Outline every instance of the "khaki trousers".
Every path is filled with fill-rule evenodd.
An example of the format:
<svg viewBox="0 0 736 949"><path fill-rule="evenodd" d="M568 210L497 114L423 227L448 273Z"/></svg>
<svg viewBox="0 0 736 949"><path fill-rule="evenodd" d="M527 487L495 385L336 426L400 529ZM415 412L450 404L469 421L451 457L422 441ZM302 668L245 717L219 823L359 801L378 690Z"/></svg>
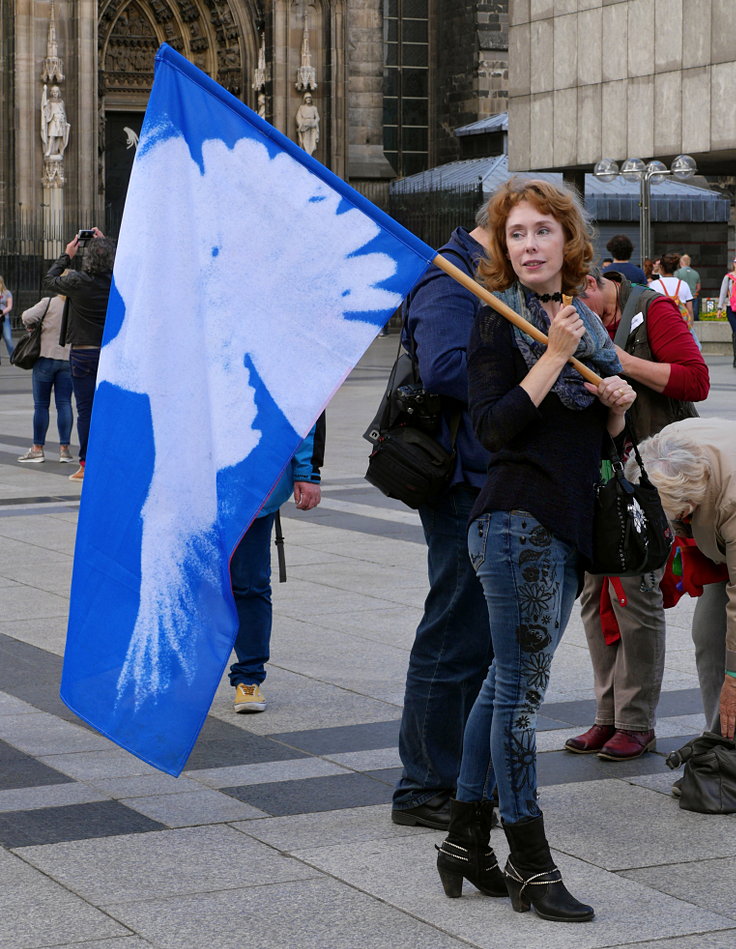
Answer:
<svg viewBox="0 0 736 949"><path fill-rule="evenodd" d="M620 606L612 587L610 591L614 612L622 637L613 644L606 645L601 627L599 608L602 586L605 578L586 574L581 600L581 613L593 667L597 708L595 723L633 731L647 731L654 728L656 708L659 700L663 676L665 652L665 622L662 595L658 585L664 570L654 572L655 588L642 592L640 577L620 578L628 602L626 606Z"/></svg>

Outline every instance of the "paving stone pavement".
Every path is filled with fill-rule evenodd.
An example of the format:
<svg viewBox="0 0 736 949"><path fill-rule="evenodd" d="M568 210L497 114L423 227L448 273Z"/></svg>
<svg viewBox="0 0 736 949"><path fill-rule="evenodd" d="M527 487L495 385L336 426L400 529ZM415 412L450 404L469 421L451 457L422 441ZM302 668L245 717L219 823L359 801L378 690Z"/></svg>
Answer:
<svg viewBox="0 0 736 949"><path fill-rule="evenodd" d="M394 335L377 339L328 408L328 445L322 505L308 515L284 508L288 583L275 586L275 621L265 714L238 716L231 711L232 692L224 679L184 775L178 779L161 774L84 726L58 699L80 486L66 480L71 468L56 461L53 411L46 463L20 466L15 459L30 445L32 407L30 374L7 365L0 366L0 933L0 949L143 949L225 949L253 944L276 949L356 949L484 947L491 949L630 947L641 949L731 949L736 943L733 882L736 871L736 817L710 817L681 811L669 792L674 776L664 767L664 756L703 728L689 629L693 603L687 599L668 613L667 657L656 753L622 765L562 752L564 741L593 722L592 673L577 610L555 659L538 739L541 793L551 845L573 893L596 906L595 921L570 927L511 912L509 900L485 898L467 885L463 900L445 899L434 868L436 832L391 824L389 800L400 764L396 745L408 654L426 590L425 548L417 514L382 497L362 479L369 446L360 437L376 408L397 343ZM736 374L725 357L708 357L714 387L702 413L736 418ZM493 841L501 859L507 854L502 834Z"/></svg>

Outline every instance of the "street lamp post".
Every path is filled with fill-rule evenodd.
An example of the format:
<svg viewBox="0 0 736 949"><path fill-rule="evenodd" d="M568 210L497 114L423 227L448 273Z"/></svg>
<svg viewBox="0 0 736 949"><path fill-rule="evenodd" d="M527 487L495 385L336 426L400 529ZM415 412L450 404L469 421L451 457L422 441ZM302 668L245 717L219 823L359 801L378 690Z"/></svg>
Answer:
<svg viewBox="0 0 736 949"><path fill-rule="evenodd" d="M695 160L689 155L679 155L673 161L669 170L660 160L653 160L646 164L640 158L628 158L619 169L618 163L611 159L603 159L596 164L593 172L595 177L607 182L613 181L617 176L622 175L631 180L638 180L640 184L640 249L641 261L652 257L651 238L651 184L659 184L665 175L671 175L679 180L686 180L694 176L697 170Z"/></svg>

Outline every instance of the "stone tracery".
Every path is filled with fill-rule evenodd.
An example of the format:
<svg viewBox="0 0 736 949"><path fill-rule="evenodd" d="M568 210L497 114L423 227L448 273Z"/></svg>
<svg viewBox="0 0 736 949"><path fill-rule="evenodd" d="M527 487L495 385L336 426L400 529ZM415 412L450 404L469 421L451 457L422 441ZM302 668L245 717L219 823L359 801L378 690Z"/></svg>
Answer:
<svg viewBox="0 0 736 949"><path fill-rule="evenodd" d="M161 42L167 42L236 95L241 95L243 84L243 58L240 31L227 0L108 0L101 5L98 36L100 65L100 94L136 97L150 88L153 80L153 63L155 52Z"/></svg>

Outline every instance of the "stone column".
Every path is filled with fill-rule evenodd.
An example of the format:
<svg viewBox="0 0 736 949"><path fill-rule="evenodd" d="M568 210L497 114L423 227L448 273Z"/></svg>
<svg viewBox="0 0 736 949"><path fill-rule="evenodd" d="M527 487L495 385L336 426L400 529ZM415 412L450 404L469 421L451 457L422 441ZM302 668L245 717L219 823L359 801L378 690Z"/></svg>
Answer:
<svg viewBox="0 0 736 949"><path fill-rule="evenodd" d="M15 69L14 81L15 85L14 117L15 131L15 207L24 221L37 213L41 202L42 151L39 135L39 105L41 89L39 82L39 66L45 50L49 8L47 3L40 4L31 0L16 0L14 21Z"/></svg>
<svg viewBox="0 0 736 949"><path fill-rule="evenodd" d="M97 0L75 0L74 4L65 4L74 20L70 25L71 49L67 55L71 73L72 63L75 73L73 79L68 81L68 88L73 88L76 95L69 94L68 102L70 118L74 127L74 139L72 155L67 157L67 199L68 215L77 215L72 225L72 232L77 226L98 225L104 230L104 182L98 173L99 137L98 59L97 38ZM81 220L83 214L90 214L93 220L85 221Z"/></svg>
<svg viewBox="0 0 736 949"><path fill-rule="evenodd" d="M290 123L293 117L288 114L288 106L290 95L290 83L288 73L289 49L289 24L291 4L290 0L275 0L273 7L272 36L272 124L289 137L291 131Z"/></svg>
<svg viewBox="0 0 736 949"><path fill-rule="evenodd" d="M383 151L383 0L349 0L349 26L347 32L347 41L342 48L350 48L350 61L348 85L350 103L347 113L349 127L344 130L349 137L347 171L350 179L388 179L396 176Z"/></svg>

